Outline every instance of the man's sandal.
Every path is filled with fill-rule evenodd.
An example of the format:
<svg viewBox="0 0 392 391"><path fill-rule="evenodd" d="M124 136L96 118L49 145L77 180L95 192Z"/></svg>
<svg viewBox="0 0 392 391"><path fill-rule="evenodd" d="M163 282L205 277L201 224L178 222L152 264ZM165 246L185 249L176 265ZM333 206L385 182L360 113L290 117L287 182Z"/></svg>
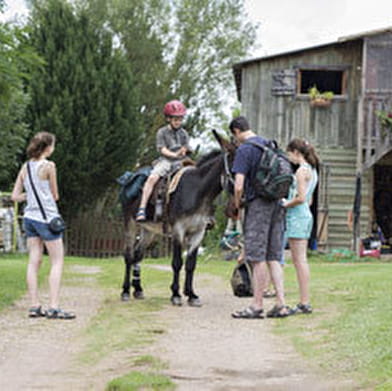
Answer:
<svg viewBox="0 0 392 391"><path fill-rule="evenodd" d="M265 292L264 290L263 297L264 298L271 298L276 297L276 293L272 291L268 290L266 290Z"/></svg>
<svg viewBox="0 0 392 391"><path fill-rule="evenodd" d="M261 309L257 310L250 306L240 311L236 311L232 313L232 317L236 319L263 319L264 317L263 313L263 309Z"/></svg>
<svg viewBox="0 0 392 391"><path fill-rule="evenodd" d="M46 313L46 318L49 319L53 319L70 320L76 318L76 316L75 314L70 312L66 312L61 309L57 308L59 309L50 308L52 309L48 309Z"/></svg>
<svg viewBox="0 0 392 391"><path fill-rule="evenodd" d="M41 306L37 306L39 307L31 307L28 311L28 316L31 318L35 318L44 317L46 316L46 312L44 310L43 311Z"/></svg>
<svg viewBox="0 0 392 391"><path fill-rule="evenodd" d="M270 318L283 318L292 315L293 313L289 306L279 306L275 305L271 310L267 312L267 317Z"/></svg>
<svg viewBox="0 0 392 391"><path fill-rule="evenodd" d="M138 222L142 222L146 221L146 208L139 208L137 213L136 216L136 221Z"/></svg>

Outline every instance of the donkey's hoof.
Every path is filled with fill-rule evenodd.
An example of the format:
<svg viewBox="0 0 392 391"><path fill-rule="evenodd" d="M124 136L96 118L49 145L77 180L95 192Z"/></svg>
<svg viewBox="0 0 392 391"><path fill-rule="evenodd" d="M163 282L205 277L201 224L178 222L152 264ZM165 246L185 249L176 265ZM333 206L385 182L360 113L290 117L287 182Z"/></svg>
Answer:
<svg viewBox="0 0 392 391"><path fill-rule="evenodd" d="M128 293L124 293L124 291L121 295L121 300L124 301L129 301L130 299L130 294Z"/></svg>
<svg viewBox="0 0 392 391"><path fill-rule="evenodd" d="M133 297L138 300L141 300L145 298L143 291L139 290L138 291L134 291L133 293Z"/></svg>
<svg viewBox="0 0 392 391"><path fill-rule="evenodd" d="M182 300L180 296L172 296L171 299L171 303L175 306L182 306Z"/></svg>
<svg viewBox="0 0 392 391"><path fill-rule="evenodd" d="M200 298L196 297L198 298L192 298L188 299L188 305L192 307L200 307L202 306L202 302L201 302Z"/></svg>

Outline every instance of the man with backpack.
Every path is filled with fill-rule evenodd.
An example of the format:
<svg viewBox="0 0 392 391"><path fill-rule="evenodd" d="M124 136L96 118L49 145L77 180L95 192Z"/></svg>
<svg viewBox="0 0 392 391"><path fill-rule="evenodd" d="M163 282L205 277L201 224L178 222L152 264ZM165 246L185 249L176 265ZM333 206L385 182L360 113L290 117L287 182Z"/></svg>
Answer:
<svg viewBox="0 0 392 391"><path fill-rule="evenodd" d="M263 302L263 293L268 277L268 268L270 269L271 275L276 291L276 305L267 313L267 317L284 317L290 315L290 310L285 304L282 266L278 263L281 258L285 212L280 203L282 196L282 188L276 187L274 183L278 177L278 182L284 183L283 190L288 189L291 178L289 172L277 172L272 178L267 178L269 172L274 171L273 164L273 159L280 159L279 169L284 171L285 164L283 155L279 155L276 145L257 135L250 129L247 119L241 116L233 119L229 126L232 134L240 144L237 149L231 172L235 173L234 201L237 212L243 205L243 197L245 202L244 235L245 262L252 264L253 300L251 306L231 314L235 318L255 319L264 317ZM264 187L269 190L267 193L261 192L259 187ZM265 177L261 186L260 177ZM259 171L261 166L265 173Z"/></svg>

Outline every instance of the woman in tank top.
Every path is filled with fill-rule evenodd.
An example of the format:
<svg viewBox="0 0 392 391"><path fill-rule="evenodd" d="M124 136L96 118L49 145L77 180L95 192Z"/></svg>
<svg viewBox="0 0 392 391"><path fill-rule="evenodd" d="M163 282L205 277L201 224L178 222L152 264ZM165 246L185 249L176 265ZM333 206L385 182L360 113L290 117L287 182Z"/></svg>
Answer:
<svg viewBox="0 0 392 391"><path fill-rule="evenodd" d="M28 313L30 317L38 317L45 316L50 319L72 319L76 317L73 313L63 311L59 306L59 296L64 257L62 233L53 234L49 228L49 222L52 218L60 216L56 202L59 198L58 194L56 170L55 164L47 159L53 152L55 147L55 135L45 132L40 132L33 137L27 149L28 161L22 167L18 175L12 194L12 200L19 202L27 202L24 211L23 225L26 234L29 254L29 261L27 271L27 282L31 305ZM48 310L44 311L41 305L38 292L38 273L42 260L44 245L48 252L51 264L49 279L49 287L50 301ZM31 179L36 190L47 218L45 218L42 213L32 187ZM32 178L29 177L28 168Z"/></svg>
<svg viewBox="0 0 392 391"><path fill-rule="evenodd" d="M299 165L295 175L295 179L289 195L288 200L283 200L283 206L287 209L286 218L286 236L288 239L292 258L296 271L300 294L300 302L292 310L293 313L312 313L312 308L310 304L309 289L310 272L307 257L308 240L310 237L313 225L313 217L310 208L312 197L318 181L317 169L319 161L314 149L307 141L299 139L294 139L289 144L287 148L288 157L292 163Z"/></svg>

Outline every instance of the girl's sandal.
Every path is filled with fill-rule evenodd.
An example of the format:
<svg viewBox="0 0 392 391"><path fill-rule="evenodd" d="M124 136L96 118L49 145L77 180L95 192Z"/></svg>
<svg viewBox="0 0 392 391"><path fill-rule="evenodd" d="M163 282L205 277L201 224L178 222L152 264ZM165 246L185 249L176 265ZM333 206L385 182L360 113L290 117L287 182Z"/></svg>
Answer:
<svg viewBox="0 0 392 391"><path fill-rule="evenodd" d="M46 316L46 312L44 310L43 311L41 306L37 306L39 307L31 307L28 311L28 316L31 318L35 318L44 317Z"/></svg>
<svg viewBox="0 0 392 391"><path fill-rule="evenodd" d="M313 312L313 309L311 305L309 304L304 304L300 303L296 305L296 306L293 310L295 313L310 314Z"/></svg>
<svg viewBox="0 0 392 391"><path fill-rule="evenodd" d="M66 312L61 309L57 309L51 308L46 312L46 318L49 319L53 319L70 320L76 318L76 316L74 313L70 312Z"/></svg>

